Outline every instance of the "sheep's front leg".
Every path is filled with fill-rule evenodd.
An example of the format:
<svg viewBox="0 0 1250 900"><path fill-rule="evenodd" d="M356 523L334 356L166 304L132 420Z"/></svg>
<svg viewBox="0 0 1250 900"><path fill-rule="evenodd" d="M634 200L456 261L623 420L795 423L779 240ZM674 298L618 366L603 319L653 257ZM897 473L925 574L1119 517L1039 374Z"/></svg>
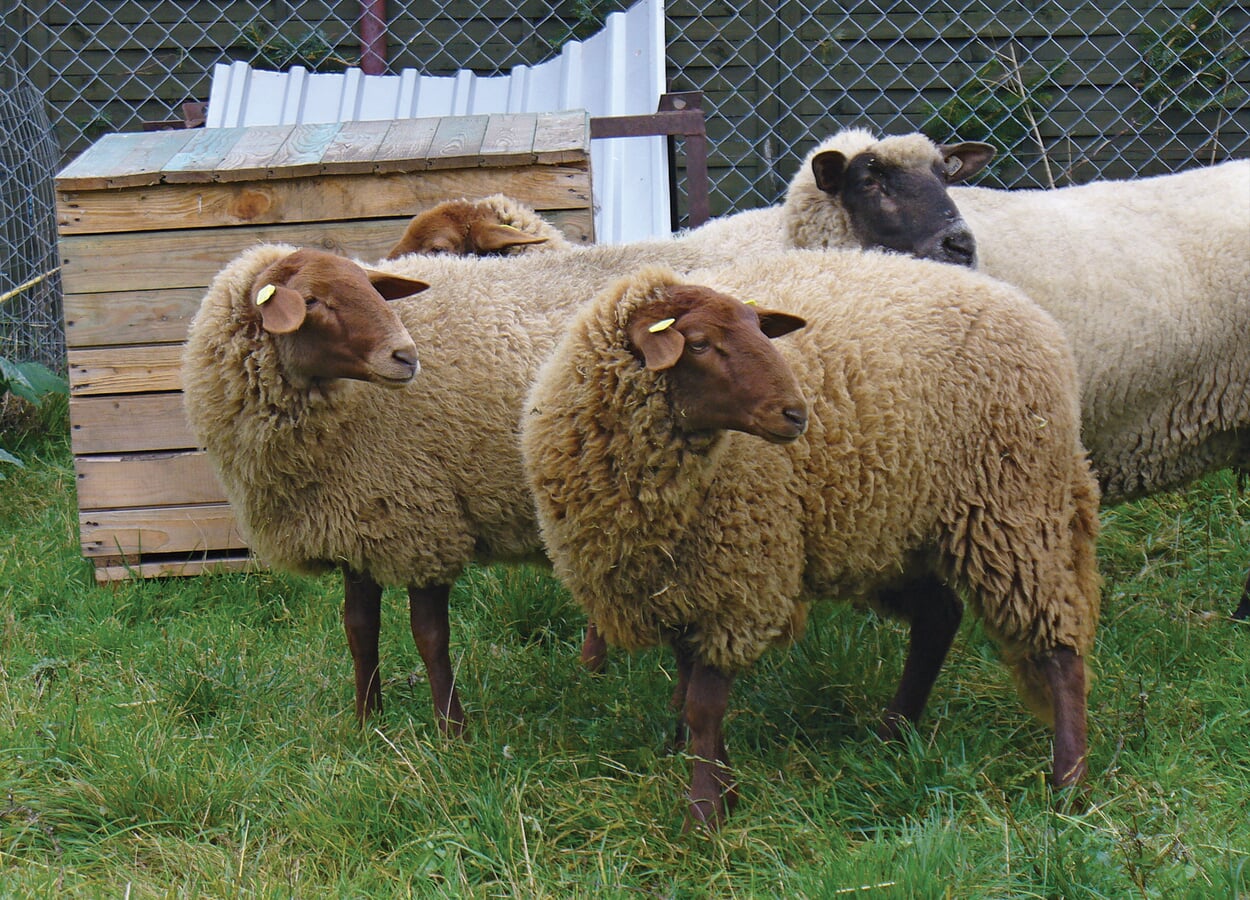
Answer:
<svg viewBox="0 0 1250 900"><path fill-rule="evenodd" d="M1248 577L1238 608L1233 614L1233 619L1243 621L1250 618L1250 577Z"/></svg>
<svg viewBox="0 0 1250 900"><path fill-rule="evenodd" d="M672 645L677 671L677 678L670 701L670 707L677 715L674 731L672 749L674 753L682 752L686 748L689 738L689 731L685 710L694 660L693 655L689 648L679 640L675 640Z"/></svg>
<svg viewBox="0 0 1250 900"><path fill-rule="evenodd" d="M453 736L460 736L464 730L465 716L456 689L449 651L450 631L448 612L450 585L436 585L428 588L409 587L411 631L427 672L437 724L444 733Z"/></svg>
<svg viewBox="0 0 1250 900"><path fill-rule="evenodd" d="M690 733L690 751L693 757L687 827L694 825L715 830L736 804L737 795L723 734L723 725L733 676L695 660L691 667L690 678L685 705L685 717Z"/></svg>
<svg viewBox="0 0 1250 900"><path fill-rule="evenodd" d="M935 579L912 583L904 589L883 592L877 600L883 607L906 618L910 623L909 647L901 679L878 732L885 739L898 739L903 721L914 723L920 718L936 680L959 628L962 616L962 606L956 594L948 587Z"/></svg>
<svg viewBox="0 0 1250 900"><path fill-rule="evenodd" d="M1055 732L1053 758L1052 784L1056 787L1067 787L1083 780L1087 772L1087 737L1085 671L1084 660L1070 648L1059 647L1042 660L1042 669L1051 691Z"/></svg>
<svg viewBox="0 0 1250 900"><path fill-rule="evenodd" d="M343 622L353 662L355 682L355 711L357 719L362 725L370 714L381 710L381 693L378 674L379 664L378 648L382 586L370 577L344 568L344 593Z"/></svg>

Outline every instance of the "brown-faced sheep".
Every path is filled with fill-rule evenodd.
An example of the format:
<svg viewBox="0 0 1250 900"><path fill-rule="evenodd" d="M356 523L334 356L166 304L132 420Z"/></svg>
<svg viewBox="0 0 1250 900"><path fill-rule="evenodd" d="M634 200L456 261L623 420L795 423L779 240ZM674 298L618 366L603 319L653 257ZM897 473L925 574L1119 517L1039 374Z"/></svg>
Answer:
<svg viewBox="0 0 1250 900"><path fill-rule="evenodd" d="M408 588L412 629L426 665L438 727L457 734L465 722L448 654L448 597L452 583L471 561L543 560L532 500L522 474L517 432L524 397L533 376L580 304L615 278L657 260L681 270L730 262L742 254L728 247L713 255L670 240L507 259L409 255L376 264L377 270L433 285L420 296L392 305L420 348L424 375L409 391L379 391L368 385L318 378L304 386L292 382L275 336L257 327L253 308L258 274L294 248L256 247L230 263L213 281L192 327L183 367L188 419L208 455L253 550L279 569L316 572L337 566L344 574L344 616L356 679L356 714L362 720L382 704L377 671L381 597L384 584Z"/></svg>
<svg viewBox="0 0 1250 900"><path fill-rule="evenodd" d="M887 712L886 731L919 716L958 627L963 595L1001 646L1028 706L1055 726L1053 782L1062 786L1081 780L1086 770L1084 658L1092 646L1099 606L1095 556L1097 489L1080 443L1075 369L1065 339L1053 320L1015 290L970 272L889 255L799 252L688 276L699 288L655 267L617 284L588 304L537 378L522 418L522 448L546 546L554 568L611 642L631 649L668 642L675 650L693 761L690 820L716 826L735 797L721 728L732 680L770 646L800 631L809 601L827 596L863 600L911 622L911 643L899 688ZM782 334L803 320L809 324L765 353L763 335ZM717 291L759 301L750 307Z"/></svg>
<svg viewBox="0 0 1250 900"><path fill-rule="evenodd" d="M387 255L388 260L408 254L444 254L462 256L515 255L530 251L559 251L574 247L561 232L528 206L501 193L474 200L465 198L445 201L414 216L409 222L400 240Z"/></svg>
<svg viewBox="0 0 1250 900"><path fill-rule="evenodd" d="M955 186L949 194L976 235L981 271L1017 286L1059 321L1072 343L1080 375L1083 435L1106 505L1180 487L1200 476L1227 467L1250 469L1250 212L1250 159L1160 176L1042 190L1009 191ZM797 247L847 246L845 224L854 204L847 190L831 190L818 173L831 152L849 172L864 158L877 158L875 146L904 140L936 156L937 150L920 134L876 140L868 133L856 131L835 136L814 149L791 183L785 205L788 240ZM1250 616L1250 579L1235 617Z"/></svg>

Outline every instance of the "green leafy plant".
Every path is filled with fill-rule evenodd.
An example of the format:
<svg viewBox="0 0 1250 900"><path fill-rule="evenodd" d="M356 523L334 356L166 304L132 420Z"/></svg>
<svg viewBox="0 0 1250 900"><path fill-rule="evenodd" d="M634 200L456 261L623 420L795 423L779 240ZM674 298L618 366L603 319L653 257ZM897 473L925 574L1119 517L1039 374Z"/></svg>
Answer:
<svg viewBox="0 0 1250 900"><path fill-rule="evenodd" d="M1235 80L1234 71L1250 55L1226 19L1232 4L1199 4L1170 29L1159 31L1147 25L1143 64L1141 95L1146 104L1161 111L1178 106L1192 113L1235 106L1246 101L1248 91Z"/></svg>
<svg viewBox="0 0 1250 900"><path fill-rule="evenodd" d="M14 362L0 355L0 413L6 413L11 409L24 405L38 407L48 395L68 395L68 385L65 380L39 362ZM16 456L0 446L0 463L6 463L22 467L22 461ZM0 470L0 480L4 479L3 470ZM0 415L0 424L6 416Z"/></svg>
<svg viewBox="0 0 1250 900"><path fill-rule="evenodd" d="M999 153L990 170L997 171L1013 162L1019 164L1014 148L1031 136L1046 162L1045 151L1037 123L1051 100L1062 65L1026 76L1017 60L1013 47L1000 51L979 67L969 80L945 104L929 107L931 113L921 130L936 141L946 140L957 134L967 139L989 142L999 149Z"/></svg>
<svg viewBox="0 0 1250 900"><path fill-rule="evenodd" d="M337 66L346 68L358 63L338 55L335 46L319 30L313 29L298 37L291 37L281 32L252 22L242 30L242 42L254 53L252 61L280 71L294 65L323 70Z"/></svg>

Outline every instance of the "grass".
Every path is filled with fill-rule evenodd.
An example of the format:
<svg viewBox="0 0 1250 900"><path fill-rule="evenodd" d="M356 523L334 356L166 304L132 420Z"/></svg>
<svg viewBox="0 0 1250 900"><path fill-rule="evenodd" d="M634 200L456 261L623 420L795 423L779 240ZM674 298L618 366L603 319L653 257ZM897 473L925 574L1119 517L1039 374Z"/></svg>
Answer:
<svg viewBox="0 0 1250 900"><path fill-rule="evenodd" d="M668 754L672 665L663 653L615 654L603 676L587 676L576 663L583 617L548 574L538 569L482 568L470 572L453 594L453 651L471 724L471 740L449 743L433 727L427 686L409 635L401 591L385 595L382 643L385 711L363 732L353 724L351 677L335 582L267 573L96 586L77 549L72 464L64 426L20 441L25 468L8 473L0 509L0 895L6 897L661 897L964 898L1247 897L1250 887L1250 628L1228 620L1250 559L1250 504L1224 472L1190 489L1107 511L1100 555L1106 581L1091 703L1091 776L1087 807L1071 809L1045 787L1050 733L1025 713L978 625L966 622L922 724L898 747L872 738L872 726L900 670L905 635L898 625L831 604L819 608L803 642L767 657L735 686L728 728L744 802L719 835L680 833L688 760Z"/></svg>

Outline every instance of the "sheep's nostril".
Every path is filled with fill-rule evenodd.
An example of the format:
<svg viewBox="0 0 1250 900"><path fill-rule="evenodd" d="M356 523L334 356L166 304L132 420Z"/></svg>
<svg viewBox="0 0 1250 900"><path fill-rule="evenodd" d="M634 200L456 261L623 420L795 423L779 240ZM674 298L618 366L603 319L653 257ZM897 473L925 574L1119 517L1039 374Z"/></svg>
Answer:
<svg viewBox="0 0 1250 900"><path fill-rule="evenodd" d="M946 261L966 266L971 266L975 258L975 241L971 233L964 231L959 231L944 237L940 244L943 257Z"/></svg>
<svg viewBox="0 0 1250 900"><path fill-rule="evenodd" d="M404 366L412 370L414 376L420 369L417 353L415 346L408 346L393 351L392 358Z"/></svg>
<svg viewBox="0 0 1250 900"><path fill-rule="evenodd" d="M801 434L806 429L807 421L807 414L806 409L800 408L786 408L783 412L784 417L796 427Z"/></svg>

